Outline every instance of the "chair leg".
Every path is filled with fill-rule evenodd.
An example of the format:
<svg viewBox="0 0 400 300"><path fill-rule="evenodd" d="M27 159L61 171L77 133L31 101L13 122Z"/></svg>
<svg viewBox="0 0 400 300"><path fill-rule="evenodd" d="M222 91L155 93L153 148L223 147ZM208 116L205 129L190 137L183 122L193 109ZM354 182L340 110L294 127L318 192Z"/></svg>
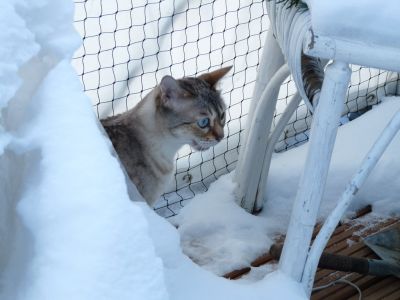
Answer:
<svg viewBox="0 0 400 300"><path fill-rule="evenodd" d="M275 109L278 95L281 84L290 73L287 65L283 65L273 77L262 94L254 113L254 117L251 121L249 131L248 139L244 150L244 154L241 158L243 161L241 168L236 170L237 184L236 194L241 206L250 212L254 212L258 183L260 179L270 130Z"/></svg>
<svg viewBox="0 0 400 300"><path fill-rule="evenodd" d="M309 296L311 293L315 275L320 257L329 239L337 226L341 218L346 211L358 190L360 189L378 162L381 157L400 129L400 109L379 136L373 146L365 157L362 163L351 179L336 206L327 218L315 239L308 255L303 274L302 281L304 287Z"/></svg>
<svg viewBox="0 0 400 300"><path fill-rule="evenodd" d="M282 134L285 128L285 127L296 110L298 106L301 101L301 97L298 92L296 92L280 118L270 136L267 141L267 146L264 157L263 161L262 172L258 183L256 196L255 209L256 211L261 210L264 202L264 200L268 176L270 168L271 161L274 150L279 138Z"/></svg>
<svg viewBox="0 0 400 300"><path fill-rule="evenodd" d="M297 281L301 280L310 243L325 185L340 118L343 109L345 96L350 78L351 71L347 63L335 61L326 67L325 77L321 91L320 100L315 112L311 128L309 146L306 162L300 181L295 201L293 207L289 226L279 266L280 269Z"/></svg>
<svg viewBox="0 0 400 300"><path fill-rule="evenodd" d="M249 168L249 152L254 151L254 149L250 150L248 144L249 138L255 117L256 109L259 105L263 94L266 88L273 79L278 71L285 63L285 61L281 50L273 34L272 29L268 33L265 41L263 53L260 65L258 71L257 79L246 124L246 129L241 137L239 158L236 166L235 179L239 187L236 189L237 199L241 206L250 212L253 212L255 199L250 199L248 196L244 201L243 199L246 195L248 184L247 178L243 175L244 173L248 174ZM272 113L264 114L264 118L267 118L263 134L268 135L273 116L273 110ZM275 110L275 104L271 102L271 109ZM256 158L250 156L250 161Z"/></svg>

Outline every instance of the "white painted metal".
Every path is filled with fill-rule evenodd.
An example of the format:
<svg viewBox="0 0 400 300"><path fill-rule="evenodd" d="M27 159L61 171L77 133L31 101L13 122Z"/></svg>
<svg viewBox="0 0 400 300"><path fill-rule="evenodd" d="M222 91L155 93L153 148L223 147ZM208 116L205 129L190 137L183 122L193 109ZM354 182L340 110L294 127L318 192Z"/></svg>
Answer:
<svg viewBox="0 0 400 300"><path fill-rule="evenodd" d="M335 61L327 66L319 103L315 112L310 134L309 148L305 165L292 211L288 230L279 265L280 269L295 280L300 282L307 256L312 234L325 185L340 116L343 109L344 99L350 78L351 72L349 67L345 62Z"/></svg>
<svg viewBox="0 0 400 300"><path fill-rule="evenodd" d="M313 285L315 274L320 257L329 239L346 210L356 194L363 184L381 157L388 146L400 129L400 109L388 124L363 161L360 167L346 188L337 205L325 221L312 246L309 252L304 271L302 282L307 293L310 295Z"/></svg>
<svg viewBox="0 0 400 300"><path fill-rule="evenodd" d="M278 40L300 92L304 99L307 100L302 89L301 65L300 61L301 49L308 55L326 59L334 59L334 62L327 67L321 95L321 100L317 108L311 130L309 150L306 163L296 197L279 267L287 274L298 281L302 280L308 293L311 289L317 263L324 245L331 234L334 227L334 221L328 225L325 234L320 237L321 241L316 244L307 261L308 250L320 203L322 198L339 121L343 108L343 104L351 72L347 62L392 70L400 70L400 54L392 48L379 47L383 51L378 54L370 45L337 39L337 40L312 35L309 13L299 13L294 9L288 9L283 5L270 0L267 4L273 31ZM276 100L275 96L272 101L253 103L248 128L247 146L242 151L237 172L237 177L239 185L238 193L242 206L250 211L261 208L264 198L265 183L268 176L270 161L275 144L298 103L293 99L274 131L268 138L271 121L268 117L272 115ZM343 197L351 197L359 186L353 183L348 187ZM336 218L340 218L339 211L345 209L342 205L337 208ZM386 57L395 57L395 63L388 61ZM268 124L262 120L267 113ZM263 95L269 93L269 84ZM309 39L304 43L304 35ZM261 128L269 130L260 132Z"/></svg>
<svg viewBox="0 0 400 300"><path fill-rule="evenodd" d="M257 211L261 209L263 205L266 185L272 156L277 142L289 120L297 108L302 99L301 98L298 92L292 97L292 98L271 134L267 142L267 146L262 165L262 171L257 188L256 200L255 205L255 210Z"/></svg>
<svg viewBox="0 0 400 300"><path fill-rule="evenodd" d="M306 33L303 51L305 54L321 58L337 60L359 65L400 72L400 53L399 49L390 47L383 45L377 45L369 44L366 42L340 39L335 37L335 39L324 36L315 35L311 29Z"/></svg>
<svg viewBox="0 0 400 300"><path fill-rule="evenodd" d="M244 155L242 158L244 162L241 169L235 172L239 172L240 179L237 185L236 195L242 207L248 211L253 213L255 201L255 196L259 179L262 171L262 166L261 162L264 156L271 127L273 116L275 109L280 86L290 73L287 65L285 63L275 74L270 81L262 94L258 104L255 110L253 119L251 121L247 143Z"/></svg>
<svg viewBox="0 0 400 300"><path fill-rule="evenodd" d="M372 157L355 177L356 183L352 182L342 196L341 204L335 209L334 214L309 254L309 247L325 185L335 139L351 72L348 63L363 65L391 70L400 71L400 52L395 49L378 45L379 50L366 43L335 39L313 35L311 28L311 16L307 10L300 11L293 7L288 9L283 2L268 1L267 6L272 28L268 35L258 78L249 115L248 122L236 172L236 180L238 184L237 195L243 207L251 212L262 207L265 185L268 175L270 163L275 144L299 102L299 98L293 99L270 136L270 130L280 83L288 67L279 68L283 63L284 55L300 95L312 111L311 106L304 91L301 70L301 53L324 59L332 59L333 63L327 66L319 103L314 114L311 129L308 155L298 189L280 262L279 268L294 279L303 283L309 293L312 284L317 264L323 248L333 229L350 199L365 179L365 174L370 172L369 168L376 163ZM389 129L388 135L393 134L393 129ZM372 156L381 155L372 151ZM276 63L273 55L277 55Z"/></svg>
<svg viewBox="0 0 400 300"><path fill-rule="evenodd" d="M243 158L247 149L246 143L250 130L255 111L263 92L274 75L285 63L281 50L273 34L272 30L269 30L267 35L259 68L257 74L257 78L247 119L246 128L241 142L241 146L236 170L235 179L242 187L244 183L240 183L244 178L240 175L243 172L241 171L245 164Z"/></svg>
<svg viewBox="0 0 400 300"><path fill-rule="evenodd" d="M269 30L265 41L264 48L257 75L256 83L254 89L252 100L249 111L248 116L250 118L252 118L256 107L261 96L263 92L266 88L268 84L277 71L285 64L284 58L280 48L273 34L272 30Z"/></svg>
<svg viewBox="0 0 400 300"><path fill-rule="evenodd" d="M311 27L311 23L310 12L307 10L299 9L294 6L289 8L286 1L267 1L266 3L268 12L271 22L271 26L281 48L287 63L289 66L293 80L303 100L306 104L309 110L313 111L313 108L304 90L303 77L301 66L301 60L304 38L305 35Z"/></svg>
<svg viewBox="0 0 400 300"><path fill-rule="evenodd" d="M276 3L270 0L267 4L270 19L273 30L268 33L266 44L268 51L264 51L263 63L268 62L272 67L276 67L284 62L282 54L283 53L291 70L296 70L292 75L300 94L311 110L312 108L303 89L303 84L301 70L301 52L303 45L303 36L310 27L310 23L309 12L289 9L282 3ZM269 99L269 104L264 107L267 111L263 113L258 103L253 103L250 112L246 129L247 135L242 146L236 171L236 180L238 184L237 193L237 198L240 202L240 205L250 212L254 212L256 199L256 193L261 174L261 165L259 162L264 160L267 140L271 128L272 120L279 89L277 89L275 97ZM261 76L257 77L260 84L254 95L256 98L260 91L262 79L264 83L270 84L268 79L272 78L272 71L277 71L267 67L262 70L268 77ZM254 144L250 139L250 135L255 136L263 135L263 139ZM264 126L255 126L253 129L254 118L263 119ZM278 63L273 62L276 58L267 54L272 53L278 54ZM257 205L258 210L262 205L262 201L259 201ZM280 50L275 38L279 39ZM251 132L254 130L263 130L263 132ZM252 146L259 147L253 150ZM272 45L267 44L272 41ZM258 114L254 111L257 110Z"/></svg>

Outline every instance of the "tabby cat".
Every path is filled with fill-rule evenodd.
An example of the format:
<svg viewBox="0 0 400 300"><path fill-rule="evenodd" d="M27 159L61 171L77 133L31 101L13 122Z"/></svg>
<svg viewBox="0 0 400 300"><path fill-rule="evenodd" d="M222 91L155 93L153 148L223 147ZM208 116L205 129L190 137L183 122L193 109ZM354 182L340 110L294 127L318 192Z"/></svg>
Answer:
<svg viewBox="0 0 400 300"><path fill-rule="evenodd" d="M172 176L174 168L174 158L177 152L183 145L188 144L198 151L205 150L215 145L224 137L225 113L225 105L216 86L218 82L232 67L227 67L195 77L186 77L177 80L170 76L163 77L160 83L133 108L122 114L100 120L130 178L150 206L154 205L156 201L161 195Z"/></svg>

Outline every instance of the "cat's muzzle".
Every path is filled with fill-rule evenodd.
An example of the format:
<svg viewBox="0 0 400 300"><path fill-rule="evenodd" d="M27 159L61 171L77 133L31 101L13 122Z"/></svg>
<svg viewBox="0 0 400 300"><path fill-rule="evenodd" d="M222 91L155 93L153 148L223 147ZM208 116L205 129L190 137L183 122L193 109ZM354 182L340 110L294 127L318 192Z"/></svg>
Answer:
<svg viewBox="0 0 400 300"><path fill-rule="evenodd" d="M209 141L201 140L197 140L199 141L192 140L191 147L198 151L203 151L207 150L212 147L216 145L218 142L217 140Z"/></svg>

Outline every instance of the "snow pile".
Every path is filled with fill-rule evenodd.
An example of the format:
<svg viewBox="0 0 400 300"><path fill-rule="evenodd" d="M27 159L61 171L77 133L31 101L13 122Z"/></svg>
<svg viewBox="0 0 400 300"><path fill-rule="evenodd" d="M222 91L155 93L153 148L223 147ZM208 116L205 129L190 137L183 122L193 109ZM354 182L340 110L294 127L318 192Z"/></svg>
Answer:
<svg viewBox="0 0 400 300"><path fill-rule="evenodd" d="M254 258L266 252L269 248L271 241L268 235L267 220L253 215L249 214L234 202L234 185L231 179L232 173L221 177L218 181L218 184L213 184L207 193L201 194L193 201L184 208L184 213L178 215L178 222L180 225L178 229L181 236L181 243L186 255L192 258L195 262L218 275L223 275L230 271L244 267L249 265Z"/></svg>
<svg viewBox="0 0 400 300"><path fill-rule="evenodd" d="M0 32L7 42L1 48L0 75L6 79L2 97L1 133L0 174L0 299L27 299L32 300L61 299L132 299L215 300L227 297L234 299L264 299L266 294L271 299L305 299L301 286L278 272L254 284L242 284L221 278L199 267L181 252L178 231L146 205L133 186L128 187L118 161L112 154L111 146L100 129L92 108L70 64L71 55L80 41L71 27L73 3L40 0L31 2L23 1L0 5L0 12L9 20L1 23L5 26ZM230 212L240 218L241 210L237 207ZM246 221L250 227L252 216Z"/></svg>
<svg viewBox="0 0 400 300"><path fill-rule="evenodd" d="M382 99L382 103L360 117L340 127L338 133L333 154L323 200L320 210L320 217L324 218L328 215L365 156L396 111L400 110L400 97L387 97ZM398 150L400 146L400 136L398 133L363 186L356 195L352 205L349 214L368 204L372 204L374 212L384 215L400 214L400 203L397 199L400 189L400 160L398 156ZM268 218L279 218L287 221L287 213L288 201L292 201L295 196L299 179L307 155L308 143L289 151L275 155L271 165L270 175L266 190L266 196L267 200L263 215Z"/></svg>
<svg viewBox="0 0 400 300"><path fill-rule="evenodd" d="M31 232L30 236L34 242L31 258L27 267L28 278L22 278L21 283L28 282L24 288L27 299L131 299L132 295L144 299L166 299L166 291L163 287L162 262L155 256L152 243L147 234L147 223L140 209L129 201L123 175L116 159L112 158L104 138L100 135L92 109L87 99L82 95L80 86L68 60L64 61L51 71L34 98L30 109L40 113L21 143L26 143L25 149L32 152L32 160L28 177L21 200L17 207L24 224Z"/></svg>
<svg viewBox="0 0 400 300"><path fill-rule="evenodd" d="M18 69L37 52L39 48L37 44L34 43L34 36L26 27L23 19L16 13L15 8L11 3L3 2L0 7L0 28L4 29L9 28L9 30L0 30L0 39L2 42L0 49L0 109L6 106L8 102L13 96L17 90L21 82L18 76ZM25 47L21 47L20 45L25 45Z"/></svg>
<svg viewBox="0 0 400 300"><path fill-rule="evenodd" d="M310 9L312 17L312 27L316 34L353 40L362 41L366 43L381 44L388 46L400 47L400 34L398 29L400 26L400 6L398 0L387 0L383 2L372 0L341 0L331 1L305 0Z"/></svg>
<svg viewBox="0 0 400 300"><path fill-rule="evenodd" d="M5 160L5 150L11 141L11 134L4 130L6 116L2 113L2 109L7 106L9 102L21 85L21 81L18 75L19 69L34 55L38 52L39 47L34 42L34 36L25 26L23 18L17 13L13 4L3 1L0 5L0 38L1 42L0 51L0 171L0 270L3 269L8 259L8 254L13 250L9 244L14 237L10 229L14 226L15 220L12 212L13 206L11 194L14 186L18 184L17 180L11 180L11 178L18 176L19 170L9 163L13 157L9 156Z"/></svg>
<svg viewBox="0 0 400 300"><path fill-rule="evenodd" d="M157 255L162 258L164 265L165 278L170 298L174 300L203 300L238 299L259 300L267 298L273 300L302 300L307 299L301 285L278 271L275 272L256 282L247 281L247 282L232 281L219 277L200 267L182 253L179 243L179 235L175 228L164 219L157 215L144 204L142 204L144 212L146 213L150 225L150 234L153 239ZM202 225L208 221L203 220Z"/></svg>
<svg viewBox="0 0 400 300"><path fill-rule="evenodd" d="M14 28L11 30L0 30L0 40L2 41L2 45L0 48L0 110L6 106L17 90L21 82L18 76L18 69L32 56L38 51L38 47L33 41L34 37L29 30L26 29L23 19L16 13L14 6L9 3L2 3L0 7L0 28ZM3 127L5 125L0 122L0 155L3 154L4 149L10 141L10 135L6 133ZM30 45L26 47L20 47L21 44ZM18 31L18 35L14 33Z"/></svg>
<svg viewBox="0 0 400 300"><path fill-rule="evenodd" d="M234 199L233 190L232 175L224 176L212 185L209 191L203 195L196 196L189 204L184 207L176 220L181 236L181 243L184 252L201 265L217 274L222 274L246 266L269 248L274 235L286 232L299 180L307 154L308 144L303 145L288 151L274 155L266 189L266 201L263 211L257 216L251 216L239 209ZM400 107L400 97L386 97L383 102L359 118L340 127L335 146L323 201L320 210L319 218L325 218L334 207L345 187L372 145L394 114ZM368 204L372 204L374 215L386 216L400 215L400 203L397 198L400 193L400 160L398 156L400 145L400 135L398 134L381 159L365 184L356 195L348 213L348 216ZM252 272L246 281L256 280L272 270L267 268L263 269L253 268Z"/></svg>
<svg viewBox="0 0 400 300"><path fill-rule="evenodd" d="M168 299L164 282L162 261L155 254L153 243L148 234L148 224L140 208L129 200L123 174L116 159L111 156L109 146L100 131L89 100L82 92L82 87L70 63L72 54L80 41L72 26L73 2L48 1L23 2L1 5L0 11L9 13L5 25L17 23L15 27L5 27L0 31L3 36L9 36L7 45L2 44L2 51L10 56L2 58L1 74L12 78L21 74L21 78L10 85L6 91L9 101L4 102L2 124L8 131L9 143L0 159L2 173L0 210L4 216L0 225L0 299L13 299ZM13 51L17 54L14 60Z"/></svg>

